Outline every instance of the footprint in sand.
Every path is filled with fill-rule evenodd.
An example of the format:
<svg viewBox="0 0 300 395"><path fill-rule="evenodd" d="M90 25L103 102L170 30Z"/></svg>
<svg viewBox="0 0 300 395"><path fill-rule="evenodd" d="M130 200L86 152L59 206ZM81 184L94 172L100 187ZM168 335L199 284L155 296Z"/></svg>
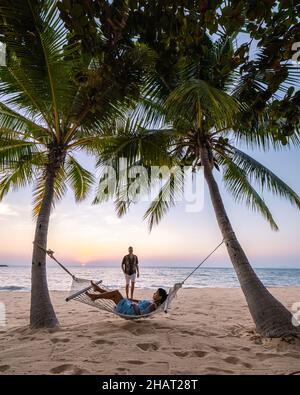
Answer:
<svg viewBox="0 0 300 395"><path fill-rule="evenodd" d="M191 354L191 356L195 356L199 358L201 358L205 357L208 353L206 351L196 350L197 351L193 351Z"/></svg>
<svg viewBox="0 0 300 395"><path fill-rule="evenodd" d="M139 343L138 345L137 343L137 348L138 346L141 350L146 351L157 351L159 348L157 344L153 343Z"/></svg>
<svg viewBox="0 0 300 395"><path fill-rule="evenodd" d="M128 372L128 369L120 367L119 366L116 370L119 372L121 373L119 374L125 374L123 373Z"/></svg>
<svg viewBox="0 0 300 395"><path fill-rule="evenodd" d="M10 365L0 365L0 372L4 372L8 370L10 367Z"/></svg>
<svg viewBox="0 0 300 395"><path fill-rule="evenodd" d="M170 326L165 326L158 324L154 324L156 325L152 325L154 326L156 330L167 330L174 329Z"/></svg>
<svg viewBox="0 0 300 395"><path fill-rule="evenodd" d="M103 332L96 331L95 330L94 335L103 336Z"/></svg>
<svg viewBox="0 0 300 395"><path fill-rule="evenodd" d="M248 347L243 347L240 349L247 352L250 351L250 348Z"/></svg>
<svg viewBox="0 0 300 395"><path fill-rule="evenodd" d="M231 364L235 365L240 363L241 364L245 367L250 369L251 367L252 369L252 365L248 363L244 362L243 362L238 358L233 356L229 356L224 359L223 360L228 363Z"/></svg>
<svg viewBox="0 0 300 395"><path fill-rule="evenodd" d="M75 367L72 374L75 375L81 375L89 373L89 371L85 369L82 369L78 367Z"/></svg>
<svg viewBox="0 0 300 395"><path fill-rule="evenodd" d="M106 345L104 344L108 345L112 345L115 343L113 342L101 339L97 339L99 340L94 340L93 343L99 345Z"/></svg>
<svg viewBox="0 0 300 395"><path fill-rule="evenodd" d="M58 343L66 343L70 341L70 339L66 338L53 338L52 337L51 342L55 344Z"/></svg>
<svg viewBox="0 0 300 395"><path fill-rule="evenodd" d="M62 364L64 365L60 365L55 367L51 369L50 368L50 372L54 374L58 374L63 373L67 371L73 370L73 367L75 367L71 364Z"/></svg>
<svg viewBox="0 0 300 395"><path fill-rule="evenodd" d="M187 352L175 351L177 352L172 353L176 356L181 357L185 357L189 355L189 353Z"/></svg>
<svg viewBox="0 0 300 395"><path fill-rule="evenodd" d="M205 357L208 353L204 351L198 350L194 350L196 351L186 352L182 351L178 351L173 353L175 356L182 357L196 357L201 358Z"/></svg>
<svg viewBox="0 0 300 395"><path fill-rule="evenodd" d="M70 364L63 364L50 369L50 372L54 374L60 374L62 373L76 375L80 375L86 373L88 373L88 371L84 369L82 369L74 365Z"/></svg>
<svg viewBox="0 0 300 395"><path fill-rule="evenodd" d="M76 336L79 338L84 338L89 339L93 337L91 336L79 334Z"/></svg>
<svg viewBox="0 0 300 395"><path fill-rule="evenodd" d="M127 360L129 361L124 361L130 364L139 365L145 364L145 362L138 360Z"/></svg>
<svg viewBox="0 0 300 395"><path fill-rule="evenodd" d="M255 353L256 357L258 357L260 361L263 361L267 359L271 359L274 358L283 356L280 354L264 353Z"/></svg>
<svg viewBox="0 0 300 395"><path fill-rule="evenodd" d="M210 346L214 351L219 352L224 352L225 350L225 348L220 346Z"/></svg>
<svg viewBox="0 0 300 395"><path fill-rule="evenodd" d="M230 356L223 359L223 360L228 363L230 364L234 364L235 365L239 363L241 361L237 358L232 356Z"/></svg>

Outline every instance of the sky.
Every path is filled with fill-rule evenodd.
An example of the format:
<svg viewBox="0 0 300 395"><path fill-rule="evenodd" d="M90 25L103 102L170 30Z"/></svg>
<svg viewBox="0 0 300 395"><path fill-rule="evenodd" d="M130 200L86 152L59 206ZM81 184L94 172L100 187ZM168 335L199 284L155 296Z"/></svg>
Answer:
<svg viewBox="0 0 300 395"><path fill-rule="evenodd" d="M142 219L148 203L139 203L132 207L129 213L124 218L117 218L112 201L99 205L92 205L94 191L85 202L76 203L70 191L58 205L51 216L48 243L48 247L54 250L58 259L69 265L119 265L122 258L127 252L128 246L132 244L142 266L193 266L199 263L222 239L211 204L207 188L204 188L204 207L198 212L186 212L186 205L182 202L175 208L171 209L158 226L149 233L147 222ZM288 202L275 197L268 193L264 196L280 228L277 232L272 231L267 222L258 214L235 202L222 185L220 176L216 171L216 175L228 214L240 242L254 267L300 268L300 212ZM0 264L17 265L30 265L35 223L32 217L32 196L30 188L10 192L0 204ZM299 149L293 148L280 151L261 152L257 151L251 152L254 157L268 167L289 184L300 195L300 162ZM204 266L211 267L231 267L228 257L224 244ZM85 155L80 155L81 162L92 171L94 162Z"/></svg>

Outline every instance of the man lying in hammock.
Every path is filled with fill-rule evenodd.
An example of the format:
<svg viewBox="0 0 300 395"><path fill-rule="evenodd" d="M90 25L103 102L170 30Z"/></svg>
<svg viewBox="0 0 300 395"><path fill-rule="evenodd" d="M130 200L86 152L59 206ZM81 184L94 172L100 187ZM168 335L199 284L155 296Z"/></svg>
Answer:
<svg viewBox="0 0 300 395"><path fill-rule="evenodd" d="M148 314L153 311L157 309L166 299L168 295L164 289L160 288L153 294L153 300L142 300L128 299L123 297L119 290L108 291L103 289L91 281L92 286L95 292L98 292L98 294L94 294L87 292L86 293L90 298L90 299L94 301L98 299L107 299L111 300L116 304L115 311L120 314L129 315L143 315Z"/></svg>

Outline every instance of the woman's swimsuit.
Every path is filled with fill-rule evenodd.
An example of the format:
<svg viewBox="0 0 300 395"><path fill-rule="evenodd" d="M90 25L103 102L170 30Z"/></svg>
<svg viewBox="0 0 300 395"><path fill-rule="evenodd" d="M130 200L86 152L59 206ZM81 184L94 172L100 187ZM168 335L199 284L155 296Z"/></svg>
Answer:
<svg viewBox="0 0 300 395"><path fill-rule="evenodd" d="M132 305L133 305L134 302L133 302L128 299L123 298L115 307L115 311L120 314L129 315L137 315ZM153 303L152 301L146 300L142 300L137 303L135 303L137 307L140 312L140 315L142 315L150 313L150 307Z"/></svg>

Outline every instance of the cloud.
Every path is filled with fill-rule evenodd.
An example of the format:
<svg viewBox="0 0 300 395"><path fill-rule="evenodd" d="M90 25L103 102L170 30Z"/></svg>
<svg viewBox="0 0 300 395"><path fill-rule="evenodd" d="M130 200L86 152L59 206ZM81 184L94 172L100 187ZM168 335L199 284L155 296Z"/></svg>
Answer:
<svg viewBox="0 0 300 395"><path fill-rule="evenodd" d="M0 216L18 216L18 212L10 205L2 203L0 203Z"/></svg>
<svg viewBox="0 0 300 395"><path fill-rule="evenodd" d="M104 220L106 224L111 225L117 225L121 223L123 221L116 216L110 215L105 217L104 216Z"/></svg>

